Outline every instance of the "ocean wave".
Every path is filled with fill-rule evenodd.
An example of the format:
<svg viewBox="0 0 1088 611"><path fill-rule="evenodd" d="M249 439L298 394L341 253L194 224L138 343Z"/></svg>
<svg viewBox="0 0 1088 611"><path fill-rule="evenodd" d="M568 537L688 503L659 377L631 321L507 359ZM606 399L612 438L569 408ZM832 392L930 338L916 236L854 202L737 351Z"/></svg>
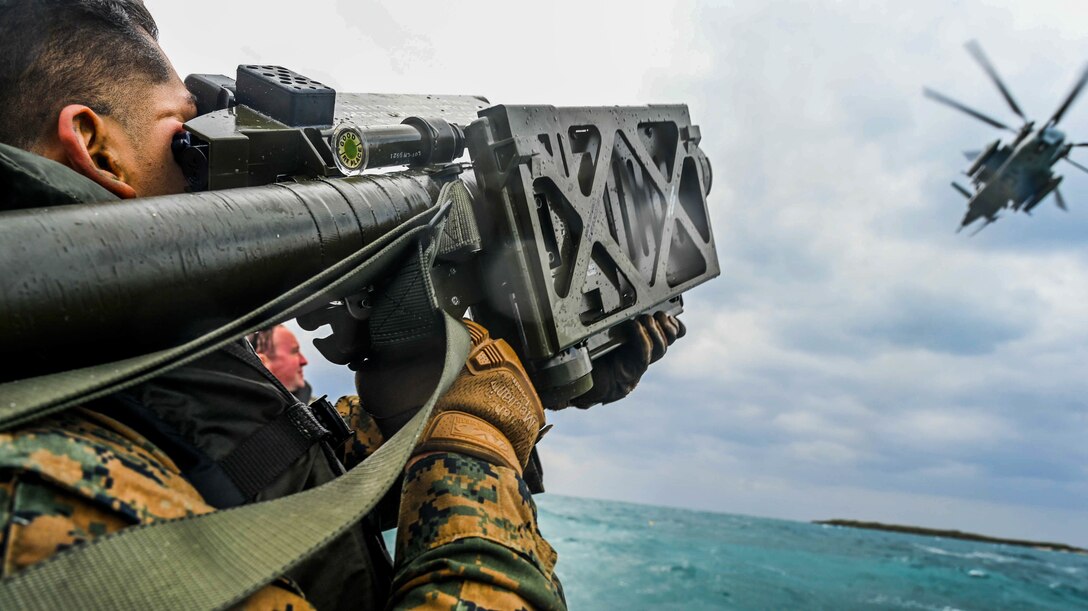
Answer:
<svg viewBox="0 0 1088 611"><path fill-rule="evenodd" d="M920 609L928 611L964 611L960 608L944 605L936 605L914 600L899 598L901 597L880 594L864 600L863 602L884 607L890 606L905 609Z"/></svg>
<svg viewBox="0 0 1088 611"><path fill-rule="evenodd" d="M1082 584L1088 571L1088 557L958 540L890 536L886 533L824 527L820 525L595 501L586 501L548 495L537 499L540 510L540 528L560 554L556 569L572 609L648 609L696 611L723 609L844 609L871 608L940 611L971 609L1037 608L1078 611L1088 609L1088 592Z"/></svg>
<svg viewBox="0 0 1088 611"><path fill-rule="evenodd" d="M1008 563L1020 562L1023 557L1013 557L986 551L956 552L931 546L915 544L916 548L930 554L944 556L975 560L985 560L1003 564ZM1034 560L1028 556L1028 559Z"/></svg>

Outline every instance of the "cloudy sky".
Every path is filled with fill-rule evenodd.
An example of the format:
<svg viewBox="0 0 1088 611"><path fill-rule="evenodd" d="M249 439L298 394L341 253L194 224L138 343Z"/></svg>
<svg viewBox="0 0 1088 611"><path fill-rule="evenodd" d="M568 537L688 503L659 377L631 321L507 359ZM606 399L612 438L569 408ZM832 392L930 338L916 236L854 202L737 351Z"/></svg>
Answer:
<svg viewBox="0 0 1088 611"><path fill-rule="evenodd" d="M1065 164L1068 215L1046 202L1033 217L1007 217L973 238L953 233L964 213L963 199L947 185L966 166L960 151L979 148L999 132L921 97L921 87L929 85L1012 124L1015 118L962 46L978 38L1028 115L1046 121L1088 60L1088 4L1073 1L771 2L402 2L310 0L304 4L146 0L162 27L162 44L180 72L233 72L238 63L279 63L345 91L485 94L492 102L596 105L680 102L688 104L716 173L710 203L723 276L687 296L689 335L653 368L633 395L619 404L558 414L542 448L550 492L804 520L837 517L897 522L1088 545L1088 312L1088 177ZM315 362L307 373L320 392L349 392L349 373ZM1088 140L1088 100L1069 111L1062 125L1075 139Z"/></svg>

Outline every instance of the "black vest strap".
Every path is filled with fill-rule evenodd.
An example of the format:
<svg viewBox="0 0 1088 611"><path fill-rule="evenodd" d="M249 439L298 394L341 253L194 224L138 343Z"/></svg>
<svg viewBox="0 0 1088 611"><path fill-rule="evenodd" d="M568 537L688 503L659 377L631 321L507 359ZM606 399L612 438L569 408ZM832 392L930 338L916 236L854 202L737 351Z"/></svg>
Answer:
<svg viewBox="0 0 1088 611"><path fill-rule="evenodd" d="M251 499L291 465L307 453L314 444L320 442L328 432L316 419L307 406L297 402L285 410L279 417L265 425L244 441L219 462L224 471L247 500Z"/></svg>

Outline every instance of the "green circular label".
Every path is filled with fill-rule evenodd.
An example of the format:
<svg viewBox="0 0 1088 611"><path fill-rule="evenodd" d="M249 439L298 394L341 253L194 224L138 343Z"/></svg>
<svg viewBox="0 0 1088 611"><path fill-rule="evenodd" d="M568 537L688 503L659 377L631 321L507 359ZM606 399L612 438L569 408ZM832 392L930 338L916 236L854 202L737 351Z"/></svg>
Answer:
<svg viewBox="0 0 1088 611"><path fill-rule="evenodd" d="M353 130L349 129L341 132L337 137L336 147L337 151L337 156L343 167L349 170L355 170L359 168L363 161L363 154L360 136Z"/></svg>

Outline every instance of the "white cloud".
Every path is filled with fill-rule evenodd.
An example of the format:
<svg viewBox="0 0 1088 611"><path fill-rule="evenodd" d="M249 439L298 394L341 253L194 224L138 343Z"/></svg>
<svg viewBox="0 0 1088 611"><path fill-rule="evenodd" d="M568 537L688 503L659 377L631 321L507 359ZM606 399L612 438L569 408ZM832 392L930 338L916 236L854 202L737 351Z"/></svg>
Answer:
<svg viewBox="0 0 1088 611"><path fill-rule="evenodd" d="M163 30L163 44L182 71L232 72L236 63L257 61L283 64L347 90L480 93L499 103L614 104L681 101L689 104L716 172L710 203L723 277L687 296L689 334L622 404L556 415L557 428L545 441L549 489L566 493L794 518L853 517L1088 543L1088 501L1084 363L1088 360L1088 250L1088 178L1069 168L1063 188L1072 208L1067 216L1048 204L1032 217L1006 218L973 238L952 233L963 214L963 200L947 185L964 166L960 150L976 148L999 133L920 96L927 84L1008 122L1014 119L991 84L963 50L965 40L979 38L1025 110L1045 121L1088 58L1083 38L1088 6L1080 2L886 2L864 3L758 2L606 3L561 2L527 8L496 2L375 4L314 0L305 12L264 2L259 11L233 3L148 1ZM1061 123L1078 140L1088 140L1088 101L1082 101ZM350 389L350 374L311 366L312 377L339 391Z"/></svg>
<svg viewBox="0 0 1088 611"><path fill-rule="evenodd" d="M979 443L998 444L1015 437L1015 433L1007 422L986 413L946 411L927 408L910 410L900 417L889 417L884 424L888 431L912 445L975 444Z"/></svg>
<svg viewBox="0 0 1088 611"><path fill-rule="evenodd" d="M809 464L832 468L846 466L852 466L859 458L859 454L855 449L840 443L824 441L809 441L788 444L785 448L791 459L808 462Z"/></svg>
<svg viewBox="0 0 1088 611"><path fill-rule="evenodd" d="M813 411L793 411L780 413L772 419L773 425L791 436L815 439L833 439L840 442L861 442L861 437L858 430L835 422L821 413Z"/></svg>

